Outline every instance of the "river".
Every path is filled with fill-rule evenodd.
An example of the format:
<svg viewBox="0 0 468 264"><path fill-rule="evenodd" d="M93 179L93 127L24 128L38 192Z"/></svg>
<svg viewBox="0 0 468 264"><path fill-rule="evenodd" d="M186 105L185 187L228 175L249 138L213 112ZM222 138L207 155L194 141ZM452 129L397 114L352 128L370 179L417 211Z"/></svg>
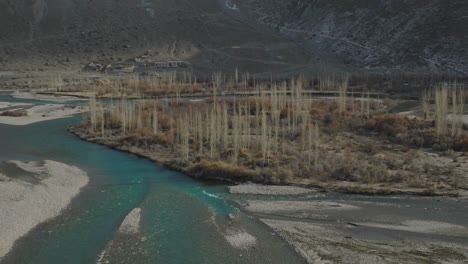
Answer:
<svg viewBox="0 0 468 264"><path fill-rule="evenodd" d="M331 259L336 259L338 263L349 263L352 256L367 256L373 264L376 256L384 263L416 263L435 258L440 260L431 263L464 263L466 254L460 248L468 247L468 202L465 198L394 196L371 196L329 193L320 193L296 197L229 194L223 184L196 181L189 177L162 167L150 161L81 140L65 130L70 125L80 121L80 116L20 126L0 125L0 160L54 160L76 166L87 172L90 178L90 183L60 216L40 225L16 243L12 251L3 259L2 263L26 264L77 263L208 263L305 263L304 259L297 254L290 245L257 218L279 221L286 233L292 230L301 234L302 246ZM309 201L301 210L282 208L276 203L270 210L250 211L239 208L235 201L260 201ZM136 207L142 208L140 235L132 237L118 235L118 229L125 217ZM0 102L21 102L43 104L51 102L15 99L8 95L0 95ZM255 238L255 243L246 248L230 241L235 238ZM324 210L317 209L317 202L333 202L332 207ZM351 206L354 210L336 210L332 208L340 205ZM335 233L318 233L314 230L329 230Z"/></svg>
<svg viewBox="0 0 468 264"><path fill-rule="evenodd" d="M125 216L136 207L142 208L141 235L137 241L130 239L118 242L119 248L108 253L106 259L113 263L304 263L303 259L285 242L262 223L242 212L230 201L224 198L226 194L225 186L219 184L199 182L179 173L164 168L144 159L98 145L83 141L66 131L67 126L80 121L80 116L37 123L25 126L0 125L0 160L53 160L77 166L88 173L91 181L60 216L38 226L28 234L16 242L12 251L3 259L2 263L32 263L36 264L65 263L96 263L111 240L116 239L116 233ZM229 243L226 237L237 232L246 233L256 238L256 244L247 249L236 247ZM30 100L15 99L7 95L0 95L0 101L23 102L38 104L49 103Z"/></svg>

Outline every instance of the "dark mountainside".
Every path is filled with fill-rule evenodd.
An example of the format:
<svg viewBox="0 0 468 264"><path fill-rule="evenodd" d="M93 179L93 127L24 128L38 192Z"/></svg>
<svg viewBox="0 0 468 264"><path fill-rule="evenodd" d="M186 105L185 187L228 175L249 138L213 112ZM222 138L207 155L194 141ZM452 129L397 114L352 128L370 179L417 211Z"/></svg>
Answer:
<svg viewBox="0 0 468 264"><path fill-rule="evenodd" d="M114 61L120 58L124 60L141 55L146 52L158 60L188 60L199 70L210 72L214 70L231 70L235 67L251 72L289 72L294 73L326 68L346 69L351 70L355 68L376 70L435 71L447 70L459 74L467 74L468 49L467 45L468 5L466 1L420 0L333 0L281 0L140 0L0 0L0 67L7 69L78 69L90 61Z"/></svg>
<svg viewBox="0 0 468 264"><path fill-rule="evenodd" d="M226 14L224 4L219 4L217 0L198 0L194 1L180 0L146 1L120 0L0 0L0 60L4 68L19 68L44 69L61 67L70 68L79 68L93 60L115 60L119 58L125 60L148 53L156 60L189 60L197 69L209 72L216 70L233 70L236 66L247 71L276 71L308 63L308 56L298 44L270 32L260 31L239 19Z"/></svg>
<svg viewBox="0 0 468 264"><path fill-rule="evenodd" d="M285 1L267 0L245 0L240 2L244 10L261 23L267 25L284 35L299 39L304 39L309 47L318 52L330 52L343 59L345 64L371 68L379 67L396 69L403 68L411 69L418 68L435 70L446 69L463 74L468 74L468 2L463 0L448 1L444 0L289 0Z"/></svg>

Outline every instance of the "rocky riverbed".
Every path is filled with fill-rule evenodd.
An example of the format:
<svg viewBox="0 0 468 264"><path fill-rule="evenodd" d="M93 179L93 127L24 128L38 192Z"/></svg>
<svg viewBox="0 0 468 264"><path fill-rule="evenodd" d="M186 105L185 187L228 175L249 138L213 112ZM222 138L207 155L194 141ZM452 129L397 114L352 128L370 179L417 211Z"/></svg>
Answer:
<svg viewBox="0 0 468 264"><path fill-rule="evenodd" d="M244 210L274 230L289 243L310 263L466 263L468 256L465 249L468 245L468 227L465 220L466 216L463 212L468 206L466 198L421 198L406 196L370 196L315 193L298 196L283 195L290 192L290 186L259 186L251 185L230 187L232 198L241 205Z"/></svg>

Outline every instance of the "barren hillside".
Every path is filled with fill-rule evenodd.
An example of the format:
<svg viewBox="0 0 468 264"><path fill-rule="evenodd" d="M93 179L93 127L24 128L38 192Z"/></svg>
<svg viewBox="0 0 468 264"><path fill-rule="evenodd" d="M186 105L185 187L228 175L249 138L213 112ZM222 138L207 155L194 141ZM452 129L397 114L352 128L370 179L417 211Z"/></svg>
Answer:
<svg viewBox="0 0 468 264"><path fill-rule="evenodd" d="M232 2L237 2L241 10L251 18L286 36L305 41L308 48L318 53L325 52L332 53L343 59L344 63L367 68L414 69L437 70L446 69L463 74L468 75L468 2L463 0L448 1L444 0L281 0L239 0Z"/></svg>
<svg viewBox="0 0 468 264"><path fill-rule="evenodd" d="M354 67L376 70L447 70L461 74L467 74L468 49L466 45L468 18L468 5L466 1L420 0L360 0L356 1L342 0L281 0L90 0L0 0L0 67L7 69L76 69L93 60L124 60L149 52L157 60L177 59L190 61L195 68L207 71L232 69L237 67L254 72L295 72L331 66L338 67L345 65L349 70Z"/></svg>
<svg viewBox="0 0 468 264"><path fill-rule="evenodd" d="M226 7L215 0L198 0L194 1L178 0L138 1L128 0L0 0L0 64L5 68L41 68L46 69L53 67L75 68L93 60L109 60L121 58L125 60L149 51L155 60L169 60L173 59L188 60L201 70L232 69L237 66L250 71L273 71L307 63L307 56L300 46L284 38L268 32L262 32L232 16L228 16L224 11Z"/></svg>

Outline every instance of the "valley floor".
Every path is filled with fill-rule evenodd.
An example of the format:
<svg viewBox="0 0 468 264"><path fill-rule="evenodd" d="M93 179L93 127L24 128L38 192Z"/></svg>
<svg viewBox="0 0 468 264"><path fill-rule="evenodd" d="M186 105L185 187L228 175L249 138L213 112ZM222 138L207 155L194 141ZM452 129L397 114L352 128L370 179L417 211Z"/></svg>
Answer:
<svg viewBox="0 0 468 264"><path fill-rule="evenodd" d="M96 100L95 94L90 97L89 114L82 122L69 127L69 131L82 139L140 156L197 179L221 181L240 185L231 187L229 199L238 203L243 210L274 230L291 245L310 263L465 263L468 256L464 249L468 244L468 226L463 221L466 217L466 203L468 196L468 158L466 151L468 136L462 122L460 126L461 134L435 134L435 128L431 121L423 117L417 101L410 101L411 108L392 112L392 107L401 107L402 101L374 99L362 92L361 98L346 98L346 89L340 88L340 96L326 99L316 98L302 90L302 85L291 81L291 91L278 92L275 87L268 93L258 90L257 97L235 98L211 98L181 101L179 89L171 100L144 99L127 101L130 97L123 97L116 103ZM106 261L111 253L120 247L120 243L128 238L140 241L139 233L119 232L101 254L100 260ZM3 105L9 111L24 107L30 116L34 116L33 108L20 105ZM24 98L32 98L27 94L16 94ZM82 113L87 109L79 108ZM22 117L11 117L18 120Z"/></svg>

